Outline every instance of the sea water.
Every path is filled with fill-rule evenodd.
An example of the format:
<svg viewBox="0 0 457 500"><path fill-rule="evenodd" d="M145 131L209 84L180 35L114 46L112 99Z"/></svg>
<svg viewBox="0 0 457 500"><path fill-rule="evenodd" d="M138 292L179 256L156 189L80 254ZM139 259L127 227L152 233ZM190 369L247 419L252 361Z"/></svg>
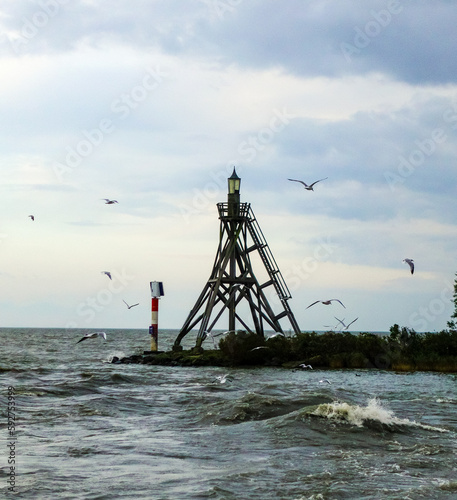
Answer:
<svg viewBox="0 0 457 500"><path fill-rule="evenodd" d="M311 499L457 499L457 375L428 372L402 373L379 370L289 370L278 368L175 367L110 364L113 356L121 357L149 350L148 330L106 330L107 341L97 338L77 343L83 332L75 329L0 329L0 347L2 466L0 473L1 496L28 499L238 499ZM169 350L178 332L169 330L159 332L159 349ZM232 379L222 384L215 377L229 373ZM195 344L195 336L191 332L183 343Z"/></svg>

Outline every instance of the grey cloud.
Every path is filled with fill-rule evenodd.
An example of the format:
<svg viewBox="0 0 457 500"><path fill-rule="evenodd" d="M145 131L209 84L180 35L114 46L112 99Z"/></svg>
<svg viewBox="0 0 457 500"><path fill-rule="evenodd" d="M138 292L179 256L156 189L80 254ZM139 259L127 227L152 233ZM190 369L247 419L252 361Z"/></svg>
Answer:
<svg viewBox="0 0 457 500"><path fill-rule="evenodd" d="M443 99L431 99L414 103L394 112L359 112L349 119L331 122L325 122L309 119L295 119L277 139L280 154L297 159L310 168L316 160L321 167L337 169L334 174L338 179L353 178L363 175L366 180L373 183L385 183L384 170L396 170L403 157L413 166L411 175L407 175L408 166L403 169L406 180L420 177L412 174L425 171L429 165L435 184L440 183L443 191L448 190L450 177L456 179L457 175L452 166L452 158L457 152L457 114L450 101ZM435 191L438 186L428 186L432 176L426 174L423 189ZM441 178L435 175L437 169L443 174ZM451 122L450 117L456 118Z"/></svg>
<svg viewBox="0 0 457 500"><path fill-rule="evenodd" d="M236 2L230 0L206 1L163 0L154 2L99 1L95 4L79 1L68 3L61 0L62 4L42 27L33 26L33 19L41 9L40 4L10 2L4 6L3 29L5 33L0 49L4 53L11 53L13 38L20 53L70 50L82 43L95 46L108 43L123 44L147 50L157 48L168 53L202 57L224 64L236 64L248 68L263 68L280 67L291 73L301 76L322 75L332 77L348 74L385 73L396 79L414 83L442 83L455 82L457 77L457 60L454 55L457 42L457 7L455 3L442 0L417 1L405 0L345 0L313 1L290 0L283 2L268 0L255 0ZM48 0L52 4L58 4L60 0Z"/></svg>

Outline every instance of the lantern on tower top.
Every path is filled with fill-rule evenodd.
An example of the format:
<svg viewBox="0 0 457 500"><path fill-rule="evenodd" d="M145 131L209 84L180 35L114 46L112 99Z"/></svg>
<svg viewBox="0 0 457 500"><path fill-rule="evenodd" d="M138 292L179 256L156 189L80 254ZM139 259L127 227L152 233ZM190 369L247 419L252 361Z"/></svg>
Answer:
<svg viewBox="0 0 457 500"><path fill-rule="evenodd" d="M240 190L240 184L241 180L238 176L234 167L232 175L228 178L228 194L239 194Z"/></svg>

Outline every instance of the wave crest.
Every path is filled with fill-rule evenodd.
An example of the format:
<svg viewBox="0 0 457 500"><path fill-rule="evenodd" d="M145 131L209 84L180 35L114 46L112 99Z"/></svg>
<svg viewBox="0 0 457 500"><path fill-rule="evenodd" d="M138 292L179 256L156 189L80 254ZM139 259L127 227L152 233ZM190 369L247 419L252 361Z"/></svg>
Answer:
<svg viewBox="0 0 457 500"><path fill-rule="evenodd" d="M359 427L380 427L391 430L400 430L405 427L416 427L427 430L432 430L442 432L448 432L447 430L418 423L418 422L396 417L393 411L384 407L379 399L373 398L368 400L367 406L360 406L338 401L330 403L321 404L308 414L312 415L327 418L334 421L338 421L350 424Z"/></svg>

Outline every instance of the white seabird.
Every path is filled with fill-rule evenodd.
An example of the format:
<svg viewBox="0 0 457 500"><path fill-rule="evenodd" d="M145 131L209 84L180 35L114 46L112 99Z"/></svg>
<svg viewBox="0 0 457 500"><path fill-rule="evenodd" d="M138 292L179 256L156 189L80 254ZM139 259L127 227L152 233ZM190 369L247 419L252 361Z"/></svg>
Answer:
<svg viewBox="0 0 457 500"><path fill-rule="evenodd" d="M103 337L105 341L106 339L106 333L104 332L95 332L91 333L88 333L83 336L77 343L81 342L90 338L95 338L98 336Z"/></svg>
<svg viewBox="0 0 457 500"><path fill-rule="evenodd" d="M226 375L218 375L214 378L217 380L222 384L226 383L228 380L229 382L233 381L233 378L228 374L224 374Z"/></svg>
<svg viewBox="0 0 457 500"><path fill-rule="evenodd" d="M267 335L267 340L280 336L283 337L285 337L285 334L281 332L274 332L274 333L268 336Z"/></svg>
<svg viewBox="0 0 457 500"><path fill-rule="evenodd" d="M119 202L116 200L112 200L105 198L106 199L101 199L105 201L105 204L114 204Z"/></svg>
<svg viewBox="0 0 457 500"><path fill-rule="evenodd" d="M336 317L334 318L343 326L343 330L347 330L351 324L353 324L356 320L357 322L358 317L352 321L347 325L344 323L344 319L342 320L341 320Z"/></svg>
<svg viewBox="0 0 457 500"><path fill-rule="evenodd" d="M204 335L203 341L207 339L208 338L208 334L212 339L215 350L217 347L215 338L232 332L235 332L235 330L229 330L222 332L218 333L214 333L214 334L210 331L205 331L203 332L205 336Z"/></svg>
<svg viewBox="0 0 457 500"><path fill-rule="evenodd" d="M414 272L414 263L413 259L406 258L402 260L409 265L411 273L412 275Z"/></svg>
<svg viewBox="0 0 457 500"><path fill-rule="evenodd" d="M217 348L215 338L216 335L213 335L211 331L204 331L204 335L205 335L202 341L202 342L206 340L208 338L208 334L210 336L213 342L214 349L216 349Z"/></svg>
<svg viewBox="0 0 457 500"><path fill-rule="evenodd" d="M338 302L345 308L344 304L338 299L331 299L327 300L318 300L309 305L306 309L320 302L321 303L325 305L330 305L332 301L336 301Z"/></svg>
<svg viewBox="0 0 457 500"><path fill-rule="evenodd" d="M306 368L313 369L313 367L311 365L307 364L300 364L299 367L303 369L308 369Z"/></svg>
<svg viewBox="0 0 457 500"><path fill-rule="evenodd" d="M304 182L304 181L293 179L287 179L290 181L298 182L304 185L304 189L314 191L313 186L317 183L327 179L329 178L327 177L316 181L309 185Z"/></svg>

